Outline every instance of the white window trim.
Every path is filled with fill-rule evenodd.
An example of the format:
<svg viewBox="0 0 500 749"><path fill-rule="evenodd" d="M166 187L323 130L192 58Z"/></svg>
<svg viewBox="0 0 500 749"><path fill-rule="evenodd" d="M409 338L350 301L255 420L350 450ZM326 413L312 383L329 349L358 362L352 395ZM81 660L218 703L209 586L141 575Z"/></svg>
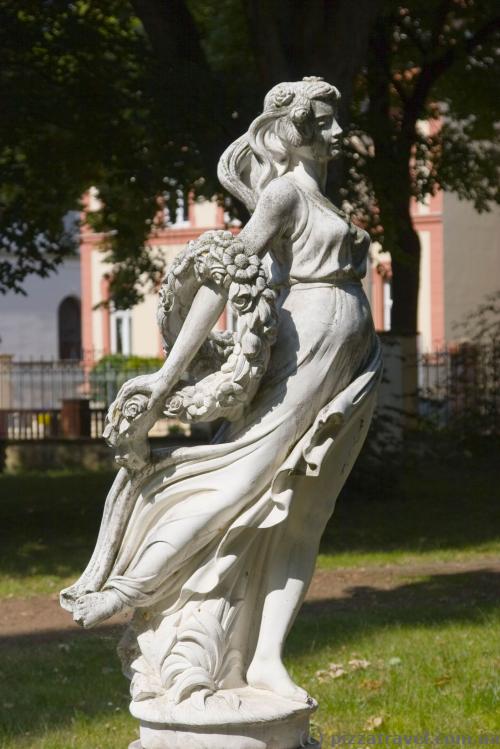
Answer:
<svg viewBox="0 0 500 749"><path fill-rule="evenodd" d="M110 336L111 352L114 354L122 354L129 357L132 353L132 315L130 310L112 310L110 316ZM117 321L121 319L122 325L122 335L123 351L117 351Z"/></svg>
<svg viewBox="0 0 500 749"><path fill-rule="evenodd" d="M392 296L392 285L390 281L384 280L383 285L383 327L384 331L390 331L391 327L391 312L393 303Z"/></svg>

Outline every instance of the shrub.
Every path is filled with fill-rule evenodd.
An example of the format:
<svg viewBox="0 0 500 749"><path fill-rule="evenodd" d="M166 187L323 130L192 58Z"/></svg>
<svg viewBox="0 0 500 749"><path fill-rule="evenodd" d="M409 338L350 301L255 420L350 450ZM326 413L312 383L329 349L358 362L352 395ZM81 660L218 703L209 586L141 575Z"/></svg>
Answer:
<svg viewBox="0 0 500 749"><path fill-rule="evenodd" d="M101 358L93 367L90 373L89 378L91 389L91 397L93 401L104 402L107 406L112 402L123 383L137 375L150 373L156 371L162 366L163 362L162 358L150 357L128 356L120 354L112 354Z"/></svg>

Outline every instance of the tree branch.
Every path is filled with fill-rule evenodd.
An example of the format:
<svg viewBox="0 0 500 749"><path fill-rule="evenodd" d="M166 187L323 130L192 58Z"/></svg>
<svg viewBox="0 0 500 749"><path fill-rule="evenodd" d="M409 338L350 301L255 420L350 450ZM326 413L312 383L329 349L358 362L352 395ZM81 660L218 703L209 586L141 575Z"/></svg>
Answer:
<svg viewBox="0 0 500 749"><path fill-rule="evenodd" d="M482 25L469 39L465 39L463 43L448 48L444 54L423 65L412 94L408 99L408 105L405 112L405 118L408 126L414 125L417 120L421 115L427 98L433 85L460 57L466 57L491 36L500 29L500 14Z"/></svg>
<svg viewBox="0 0 500 749"><path fill-rule="evenodd" d="M391 83L395 89L397 93L404 105L406 105L408 101L408 96L403 86L397 78L393 74L391 77L391 72L389 68L388 74L389 73Z"/></svg>
<svg viewBox="0 0 500 749"><path fill-rule="evenodd" d="M175 106L177 120L184 120L186 131L206 130L207 120L216 124L216 130L220 137L213 138L214 153L220 150L228 136L228 118L224 92L212 71L202 46L197 26L184 0L130 0L135 12L140 20L149 39L158 67L158 86L167 112Z"/></svg>
<svg viewBox="0 0 500 749"><path fill-rule="evenodd" d="M424 56L429 53L429 48L425 45L423 41L418 35L414 29L405 27L404 28L400 27L403 33L407 35L409 39L413 42L418 51Z"/></svg>
<svg viewBox="0 0 500 749"><path fill-rule="evenodd" d="M178 66L179 59L200 68L206 65L206 59L202 49L197 28L184 0L130 0L135 12L141 21L156 56L166 66L173 69Z"/></svg>
<svg viewBox="0 0 500 749"><path fill-rule="evenodd" d="M431 39L430 50L432 51L438 43L440 35L444 28L448 16L453 6L453 0L441 0L437 8L435 15L435 20L431 34Z"/></svg>

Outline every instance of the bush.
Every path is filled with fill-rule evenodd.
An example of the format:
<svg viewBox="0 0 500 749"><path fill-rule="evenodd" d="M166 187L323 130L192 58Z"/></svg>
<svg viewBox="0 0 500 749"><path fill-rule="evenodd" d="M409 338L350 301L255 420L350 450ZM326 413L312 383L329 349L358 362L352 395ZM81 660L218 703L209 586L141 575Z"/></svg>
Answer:
<svg viewBox="0 0 500 749"><path fill-rule="evenodd" d="M103 371L115 370L116 371L135 371L139 370L154 371L160 368L165 363L163 359L156 357L127 356L122 354L111 354L103 357L96 363L92 369L92 373L97 373Z"/></svg>
<svg viewBox="0 0 500 749"><path fill-rule="evenodd" d="M102 358L94 365L90 373L89 378L91 389L91 397L92 401L104 402L107 406L114 400L119 389L126 381L138 375L150 373L156 371L162 366L163 362L162 358L152 357L126 356L121 354L112 354Z"/></svg>

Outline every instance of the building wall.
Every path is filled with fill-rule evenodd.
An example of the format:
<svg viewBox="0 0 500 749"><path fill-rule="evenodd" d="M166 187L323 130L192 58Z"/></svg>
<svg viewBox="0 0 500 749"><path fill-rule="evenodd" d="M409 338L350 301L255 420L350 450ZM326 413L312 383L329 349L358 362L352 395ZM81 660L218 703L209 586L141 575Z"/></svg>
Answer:
<svg viewBox="0 0 500 749"><path fill-rule="evenodd" d="M135 307L131 315L132 333L131 350L135 355L147 357L161 355L161 342L159 332L156 324L157 294L151 294L146 296L143 302Z"/></svg>
<svg viewBox="0 0 500 749"><path fill-rule="evenodd" d="M459 324L484 301L487 295L500 290L500 207L496 206L490 213L478 214L470 202L460 201L455 195L446 193L444 197L443 222L444 242L444 326L446 340L451 341L461 337L460 329L454 325Z"/></svg>
<svg viewBox="0 0 500 749"><path fill-rule="evenodd" d="M105 255L101 249L102 236L84 229L81 236L82 278L82 315L83 347L89 360L98 359L104 355L116 352L116 327L117 317L126 318L126 327L130 332L130 353L137 356L152 357L163 356L163 346L156 320L158 297L157 293L147 293L144 300L129 311L116 312L100 304L108 299L109 277L113 268L103 260ZM192 201L188 207L188 219L156 231L149 237L148 242L154 252L161 254L168 266L189 241L197 238L205 230L225 227L223 209L214 201ZM219 326L225 326L222 319Z"/></svg>
<svg viewBox="0 0 500 749"><path fill-rule="evenodd" d="M421 241L420 284L418 304L418 327L420 351L430 351L461 337L459 324L467 318L492 293L500 290L500 207L496 207L489 213L478 213L470 202L460 201L454 194L439 192L423 203L413 203L412 210L413 221ZM369 296L377 330L382 331L388 329L384 322L384 305L383 300L384 282L379 272L378 257L372 254L372 267L369 275L370 287Z"/></svg>
<svg viewBox="0 0 500 749"><path fill-rule="evenodd" d="M19 359L59 358L58 325L58 308L64 297L73 296L80 299L80 258L67 259L57 272L45 278L34 276L28 277L24 285L27 296L11 293L0 295L0 353Z"/></svg>
<svg viewBox="0 0 500 749"><path fill-rule="evenodd" d="M442 345L444 340L444 311L443 288L444 242L442 225L443 219L443 193L439 191L422 202L413 201L412 210L412 216L415 228L419 235L421 248L420 272L418 306L418 330L420 351L430 351Z"/></svg>

